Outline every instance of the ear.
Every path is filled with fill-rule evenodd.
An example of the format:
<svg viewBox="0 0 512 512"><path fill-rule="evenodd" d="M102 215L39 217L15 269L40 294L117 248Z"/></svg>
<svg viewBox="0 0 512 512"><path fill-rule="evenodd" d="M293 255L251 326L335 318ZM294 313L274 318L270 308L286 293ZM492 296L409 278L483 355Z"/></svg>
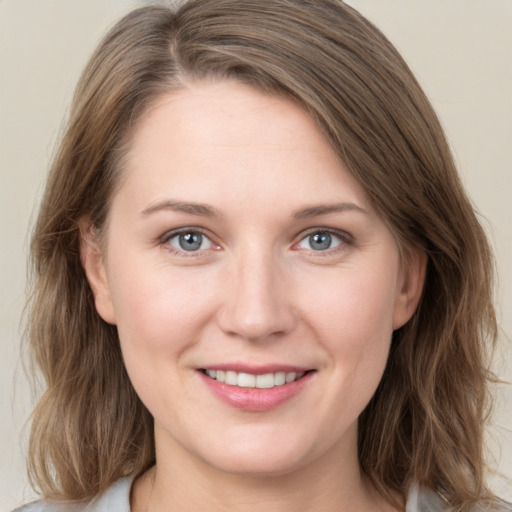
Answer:
<svg viewBox="0 0 512 512"><path fill-rule="evenodd" d="M96 310L103 320L111 324L115 324L116 320L108 283L103 253L97 230L93 227L89 219L80 219L79 223L80 235L80 250L81 262L85 272L94 297Z"/></svg>
<svg viewBox="0 0 512 512"><path fill-rule="evenodd" d="M421 297L425 280L427 261L427 256L423 251L415 249L407 250L403 257L401 276L401 280L395 302L395 306L393 320L393 329L395 330L401 327L407 323L415 312Z"/></svg>

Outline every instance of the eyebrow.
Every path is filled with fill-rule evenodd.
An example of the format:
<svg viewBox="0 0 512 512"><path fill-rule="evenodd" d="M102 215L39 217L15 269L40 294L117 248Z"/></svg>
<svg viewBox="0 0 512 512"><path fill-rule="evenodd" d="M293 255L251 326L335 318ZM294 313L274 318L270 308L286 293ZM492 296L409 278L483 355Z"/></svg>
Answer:
<svg viewBox="0 0 512 512"><path fill-rule="evenodd" d="M295 211L293 215L296 219L304 219L334 213L341 213L351 211L353 211L368 215L368 211L354 203L346 202L341 202L341 203L313 205L313 206Z"/></svg>
<svg viewBox="0 0 512 512"><path fill-rule="evenodd" d="M150 205L140 212L144 216L161 211L173 211L181 213L206 217L219 217L221 216L217 209L207 204L168 200L162 200ZM310 207L298 210L293 213L293 217L297 219L304 219L324 215L335 213L341 213L349 211L353 211L368 215L368 211L354 203L346 202L340 203L314 205Z"/></svg>
<svg viewBox="0 0 512 512"><path fill-rule="evenodd" d="M220 213L213 207L205 204L168 200L162 200L146 207L141 213L144 217L156 212L165 211L173 211L193 215L208 217L220 217Z"/></svg>

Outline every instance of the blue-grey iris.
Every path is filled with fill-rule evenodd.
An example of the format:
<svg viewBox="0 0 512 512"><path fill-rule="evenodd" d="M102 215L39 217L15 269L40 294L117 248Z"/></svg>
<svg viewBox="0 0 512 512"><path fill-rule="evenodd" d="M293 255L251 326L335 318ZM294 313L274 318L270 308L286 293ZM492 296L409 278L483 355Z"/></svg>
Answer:
<svg viewBox="0 0 512 512"><path fill-rule="evenodd" d="M186 251L194 251L200 249L202 242L203 236L201 233L193 232L187 232L179 235L179 244L180 248Z"/></svg>
<svg viewBox="0 0 512 512"><path fill-rule="evenodd" d="M318 232L320 233L315 233L309 236L309 240L310 246L313 250L318 250L320 251L330 249L332 241L332 237L329 233L323 232Z"/></svg>

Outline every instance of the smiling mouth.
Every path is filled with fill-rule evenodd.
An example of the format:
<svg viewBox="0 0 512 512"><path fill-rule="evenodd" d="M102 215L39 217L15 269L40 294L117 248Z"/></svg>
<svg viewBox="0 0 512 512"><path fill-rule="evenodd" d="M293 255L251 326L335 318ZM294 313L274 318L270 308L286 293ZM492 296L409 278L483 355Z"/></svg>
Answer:
<svg viewBox="0 0 512 512"><path fill-rule="evenodd" d="M258 375L242 372L208 369L203 369L200 371L210 378L217 381L234 387L245 388L269 389L282 386L299 380L311 371L301 372L277 372Z"/></svg>

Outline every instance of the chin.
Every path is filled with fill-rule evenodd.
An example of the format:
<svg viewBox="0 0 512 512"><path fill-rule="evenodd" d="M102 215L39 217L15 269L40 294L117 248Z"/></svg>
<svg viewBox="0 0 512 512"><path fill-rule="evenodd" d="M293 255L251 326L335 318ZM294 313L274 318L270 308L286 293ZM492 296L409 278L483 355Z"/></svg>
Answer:
<svg viewBox="0 0 512 512"><path fill-rule="evenodd" d="M220 460L205 460L206 463L220 471L228 474L242 476L266 478L273 478L286 475L291 474L303 467L307 463L295 454L283 454L276 456L254 456L251 454L246 454L242 456L238 454L233 454Z"/></svg>
<svg viewBox="0 0 512 512"><path fill-rule="evenodd" d="M227 436L226 443L215 446L210 445L208 450L202 450L196 454L208 465L226 473L246 476L273 477L286 475L298 470L314 460L316 450L310 446L309 450L305 448L311 444L297 436L283 434L279 435L252 431L250 435Z"/></svg>

